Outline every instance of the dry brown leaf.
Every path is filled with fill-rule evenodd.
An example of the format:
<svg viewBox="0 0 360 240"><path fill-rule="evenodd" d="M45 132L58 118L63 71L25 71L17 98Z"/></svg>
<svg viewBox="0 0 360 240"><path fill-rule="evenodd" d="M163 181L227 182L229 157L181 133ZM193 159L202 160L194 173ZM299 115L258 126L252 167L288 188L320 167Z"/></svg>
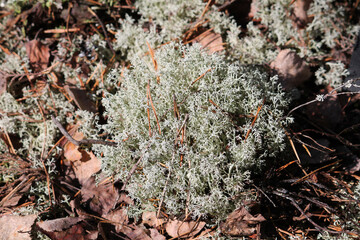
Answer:
<svg viewBox="0 0 360 240"><path fill-rule="evenodd" d="M157 218L157 213L155 212L144 212L142 216L142 220L143 224L147 224L152 227L157 227L163 225L165 221L164 219Z"/></svg>
<svg viewBox="0 0 360 240"><path fill-rule="evenodd" d="M90 112L95 113L96 111L96 107L93 101L88 97L87 92L85 89L80 89L75 86L71 85L65 85L64 88L69 96L71 96L72 100L73 98L75 103L81 110L86 110Z"/></svg>
<svg viewBox="0 0 360 240"><path fill-rule="evenodd" d="M31 67L35 71L33 72L38 72L47 68L49 61L50 55L50 51L49 47L41 43L41 42L37 40L33 40L31 41L26 43L25 45L27 54L29 58Z"/></svg>
<svg viewBox="0 0 360 240"><path fill-rule="evenodd" d="M212 31L205 31L196 38L196 43L197 41L202 47L207 49L209 53L212 53L222 51L224 50L223 43L221 35L216 33Z"/></svg>
<svg viewBox="0 0 360 240"><path fill-rule="evenodd" d="M46 221L38 222L37 225L40 229L47 232L51 232L58 231L58 232L63 231L68 229L72 226L82 221L83 219L84 218L74 217L68 217L66 218L60 218Z"/></svg>
<svg viewBox="0 0 360 240"><path fill-rule="evenodd" d="M79 240L92 239L87 236L89 232L84 229L84 224L80 222L84 219L77 217L69 217L65 218L61 218L42 222L38 222L36 225L39 230L54 240L63 240L74 239ZM92 237L94 233L90 233Z"/></svg>
<svg viewBox="0 0 360 240"><path fill-rule="evenodd" d="M0 204L1 207L9 207L16 206L19 202L19 201L24 195L24 194L28 193L29 189L30 189L34 179L36 178L29 179L29 177L25 175L23 175L17 180L22 181L15 186L17 187L11 188L11 190L5 197L1 199Z"/></svg>
<svg viewBox="0 0 360 240"><path fill-rule="evenodd" d="M266 220L261 214L259 214L255 216L251 215L244 207L241 208L236 210L230 214L227 218L225 222L220 224L220 228L222 233L227 235L234 236L249 236L256 233L256 227L250 226L251 225L255 225Z"/></svg>
<svg viewBox="0 0 360 240"><path fill-rule="evenodd" d="M91 152L87 152L84 150L79 150L79 146L77 146L71 142L67 142L64 147L64 155L67 160L72 162L73 169L75 173L76 177L81 184L86 181L92 176L97 173L101 170L101 161ZM82 140L84 137L82 133L76 132L73 134L73 138L78 141Z"/></svg>
<svg viewBox="0 0 360 240"><path fill-rule="evenodd" d="M37 217L37 215L18 216L10 215L5 215L0 218L0 231L1 235L0 239L9 239L26 240L30 240L32 239L30 235L31 227L34 223L34 222Z"/></svg>
<svg viewBox="0 0 360 240"><path fill-rule="evenodd" d="M89 202L89 208L94 212L95 212L101 216L104 216L110 212L116 204L116 200L120 197L117 189L111 182L96 184L95 177L91 177L82 183L81 193L82 197L82 202Z"/></svg>
<svg viewBox="0 0 360 240"><path fill-rule="evenodd" d="M82 154L82 158L78 161L73 162L74 171L76 176L80 183L81 184L82 184L88 180L89 178L97 173L101 170L101 161L91 152L87 152L83 150L80 150L81 154Z"/></svg>
<svg viewBox="0 0 360 240"><path fill-rule="evenodd" d="M71 9L70 8L70 13L69 15L69 10L66 8L63 9L60 16L65 22L68 21L70 25L74 24L78 25L83 24L84 21L87 21L93 17L93 16L88 10L88 6L85 4L79 4L78 2L74 2Z"/></svg>
<svg viewBox="0 0 360 240"><path fill-rule="evenodd" d="M130 229L130 227L124 227L123 231L124 235L125 233L129 239L134 240L149 240L153 239L149 237L146 233L144 228L140 225L132 225Z"/></svg>
<svg viewBox="0 0 360 240"><path fill-rule="evenodd" d="M166 225L165 227L168 234L172 237L177 238L177 237L182 238L186 238L195 236L196 234L200 232L203 227L205 226L205 222L197 222L195 221L185 222L177 220L170 220Z"/></svg>
<svg viewBox="0 0 360 240"><path fill-rule="evenodd" d="M123 192L119 194L121 195L120 196L117 202L117 204L125 203L125 204L129 205L133 205L134 203L134 202L128 195Z"/></svg>
<svg viewBox="0 0 360 240"><path fill-rule="evenodd" d="M311 77L312 73L311 73L310 69L304 60L300 58L297 54L289 49L284 49L286 50L281 50L276 59L270 64L271 68L276 70L280 77L280 81L282 85L285 90L290 90L300 85Z"/></svg>
<svg viewBox="0 0 360 240"><path fill-rule="evenodd" d="M296 23L299 28L304 28L308 22L309 23L311 21L308 16L307 13L308 8L309 10L310 5L312 2L312 0L296 0L294 4L294 14L295 18L294 22Z"/></svg>
<svg viewBox="0 0 360 240"><path fill-rule="evenodd" d="M79 146L77 146L74 144L68 141L65 145L64 148L64 157L69 161L77 161L81 159L82 155L80 151L79 150ZM83 139L84 137L84 135L83 134L79 132L75 132L72 136L75 140L79 141Z"/></svg>
<svg viewBox="0 0 360 240"><path fill-rule="evenodd" d="M123 208L119 209L113 210L102 216L106 219L112 222L110 223L115 226L115 229L117 233L121 232L124 226L128 224L128 219L127 212L125 208Z"/></svg>
<svg viewBox="0 0 360 240"><path fill-rule="evenodd" d="M157 229L152 228L151 230L150 228L150 235L152 240L164 240L166 239L164 235L160 234Z"/></svg>

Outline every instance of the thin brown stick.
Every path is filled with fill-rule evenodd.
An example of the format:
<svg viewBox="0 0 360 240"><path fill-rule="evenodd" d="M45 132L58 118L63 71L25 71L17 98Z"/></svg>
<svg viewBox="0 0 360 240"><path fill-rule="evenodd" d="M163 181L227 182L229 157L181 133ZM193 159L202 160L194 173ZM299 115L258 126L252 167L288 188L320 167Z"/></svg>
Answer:
<svg viewBox="0 0 360 240"><path fill-rule="evenodd" d="M38 101L36 101L40 112L42 116L44 125L44 131L45 131L43 143L41 155L40 159L42 163L46 177L47 183L47 185L49 196L50 205L52 206L51 193L52 193L54 201L55 203L56 199L55 196L55 192L50 190L50 177L47 170L44 160L43 155L44 157L46 143L46 139L47 135L46 136L47 128L46 119L44 115L43 110L40 105Z"/></svg>
<svg viewBox="0 0 360 240"><path fill-rule="evenodd" d="M274 194L278 196L282 197L289 200L293 206L295 206L296 210L297 208L299 212L306 217L306 218L318 231L323 232L327 232L335 234L348 233L350 232L346 231L333 231L326 228L320 226L316 223L308 216L306 214L300 207L293 198L279 191L273 191Z"/></svg>
<svg viewBox="0 0 360 240"><path fill-rule="evenodd" d="M122 186L121 191L124 191L127 185L127 184L131 177L134 173L136 169L142 160L148 148L150 147L151 143L151 141L147 146L143 152L141 156L135 164L134 164Z"/></svg>
<svg viewBox="0 0 360 240"><path fill-rule="evenodd" d="M195 83L206 75L206 73L210 72L212 69L211 68L207 70L206 71L206 72L202 74L191 83L191 85L195 84Z"/></svg>
<svg viewBox="0 0 360 240"><path fill-rule="evenodd" d="M313 174L323 169L336 164L342 161L343 160L339 160L335 162L321 167L307 174L290 185L293 185L298 183L309 177Z"/></svg>
<svg viewBox="0 0 360 240"><path fill-rule="evenodd" d="M6 201L12 197L18 190L28 183L34 180L35 178L35 176L33 176L29 179L27 179L27 177L22 180L15 188L11 190L11 192L2 199L0 203L0 207L4 205Z"/></svg>
<svg viewBox="0 0 360 240"><path fill-rule="evenodd" d="M116 56L116 53L113 48L109 38L107 34L106 28L105 27L103 23L99 17L98 17L96 13L92 11L90 7L88 7L88 11L97 19L100 24L102 29L104 33L106 42L107 42L110 49L114 56L115 54Z"/></svg>
<svg viewBox="0 0 360 240"><path fill-rule="evenodd" d="M207 4L204 9L200 17L201 20L205 15L206 13L209 9L210 5L212 2L212 0L208 0Z"/></svg>
<svg viewBox="0 0 360 240"><path fill-rule="evenodd" d="M147 107L148 105L147 110L148 121L149 129L149 137L153 136L152 135L151 128L150 111L150 103L148 102L150 102L149 98L150 86L148 83L147 88Z"/></svg>
<svg viewBox="0 0 360 240"><path fill-rule="evenodd" d="M161 212L161 208L164 200L167 186L171 175L171 170L172 170L170 167L166 182L165 181L165 185L163 190L161 199L159 204L158 211L156 217L159 218ZM173 153L173 158L175 154L175 150Z"/></svg>
<svg viewBox="0 0 360 240"><path fill-rule="evenodd" d="M147 47L148 45L150 55L154 66L155 71L157 72L158 70L158 65L154 55L154 51L153 50L148 42L149 41L146 41ZM160 77L158 76L155 78L157 79L157 83L160 83Z"/></svg>
<svg viewBox="0 0 360 240"><path fill-rule="evenodd" d="M114 147L118 145L118 143L117 142L113 142L101 140L89 139L85 139L78 141L73 138L64 128L56 118L52 115L51 116L51 117L54 123L58 128L60 131L67 139L69 141L75 145L78 146L83 145L87 145L98 144L110 146Z"/></svg>
<svg viewBox="0 0 360 240"><path fill-rule="evenodd" d="M259 112L260 112L265 102L265 98L263 101L263 102L258 108L254 118L251 124L251 126L247 132L247 133L244 140L246 141L248 137L251 132L254 125L258 117Z"/></svg>
<svg viewBox="0 0 360 240"><path fill-rule="evenodd" d="M294 144L288 132L286 130L285 133L286 134L291 145L295 155L297 159L296 164L297 162L297 164L303 172L306 176L307 175L306 171L302 168L300 159Z"/></svg>
<svg viewBox="0 0 360 240"><path fill-rule="evenodd" d="M161 136L161 130L159 122L157 115L156 110L153 103L151 96L150 89L150 80L148 80L148 93L151 106L155 116L156 121L158 126L159 133Z"/></svg>

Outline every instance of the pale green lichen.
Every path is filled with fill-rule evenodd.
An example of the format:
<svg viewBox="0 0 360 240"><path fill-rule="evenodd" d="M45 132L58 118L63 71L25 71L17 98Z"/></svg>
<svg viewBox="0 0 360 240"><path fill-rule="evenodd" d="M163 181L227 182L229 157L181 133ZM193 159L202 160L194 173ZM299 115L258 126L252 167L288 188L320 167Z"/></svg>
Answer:
<svg viewBox="0 0 360 240"><path fill-rule="evenodd" d="M135 58L130 70L125 72L121 86L115 94L108 93L102 101L106 109L107 124L99 127L111 134L112 138L120 144L117 148L96 145L96 149L104 154L102 158L102 172L122 180L126 179L132 167L138 159L142 158L139 171L133 174L127 188L131 196L145 205L149 205L149 199L162 199L165 187L164 203L169 213L180 214L187 208L194 217L202 215L212 215L220 219L241 202L243 197L238 196L245 192L244 185L249 179L251 171L262 167L266 158L274 156L284 148L284 133L281 126L286 122L280 120L287 103L279 88L276 78L269 78L261 68L228 63L220 56L216 54L208 55L197 46L187 47L173 43L156 51L155 56L159 69L155 71L149 58ZM151 96L158 120L156 120L152 107L148 103L147 92L148 80ZM262 107L255 125L251 127L252 118L244 115L256 114L258 107ZM179 110L179 117L174 117L174 100ZM180 134L182 127L186 130L183 139ZM191 83L204 73L202 78L193 84ZM150 133L147 111L150 112Z"/></svg>

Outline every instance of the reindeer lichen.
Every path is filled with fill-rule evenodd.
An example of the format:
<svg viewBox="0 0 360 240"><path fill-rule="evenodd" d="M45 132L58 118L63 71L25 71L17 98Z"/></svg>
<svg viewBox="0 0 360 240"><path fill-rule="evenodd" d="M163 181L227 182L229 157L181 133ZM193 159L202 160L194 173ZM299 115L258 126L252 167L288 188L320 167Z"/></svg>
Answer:
<svg viewBox="0 0 360 240"><path fill-rule="evenodd" d="M272 157L284 148L284 133L282 126L286 121L280 119L287 104L284 94L280 90L275 77L270 78L262 68L228 63L222 56L215 54L209 55L197 46L189 47L173 43L156 50L155 57L159 69L155 70L149 58L135 58L130 69L126 71L120 87L115 94L108 93L102 101L108 118L108 123L99 127L111 134L111 138L120 143L118 147L96 146L97 150L102 153L102 171L118 179L125 180L136 162L141 158L137 171L131 176L127 188L131 196L139 201L144 206L150 205L150 199L156 199L158 205L162 198L168 213L181 214L187 209L192 216L209 215L220 218L240 204L241 200L250 196L243 187L252 172L260 169L267 157Z"/></svg>

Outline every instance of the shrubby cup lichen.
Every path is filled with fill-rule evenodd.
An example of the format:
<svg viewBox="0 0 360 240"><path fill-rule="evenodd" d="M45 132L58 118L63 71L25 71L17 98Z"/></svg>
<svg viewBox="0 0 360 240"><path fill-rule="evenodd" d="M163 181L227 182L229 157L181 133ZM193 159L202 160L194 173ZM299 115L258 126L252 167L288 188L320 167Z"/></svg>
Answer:
<svg viewBox="0 0 360 240"><path fill-rule="evenodd" d="M132 63L132 67L125 73L118 91L114 94L107 93L102 102L106 109L108 124L99 126L112 135L113 140L120 142L117 148L98 145L95 150L102 153L103 172L116 178L125 180L134 164L141 158L140 163L136 171L131 177L126 188L132 197L140 203L142 209L152 205L153 201L162 201L169 214L182 214L186 208L193 217L209 215L222 218L248 195L244 193L244 181L249 179L251 169L259 169L263 165L265 158L273 156L284 148L282 125L286 122L278 120L283 116L283 109L287 103L275 78L270 78L259 68L251 66L242 66L226 62L223 57L216 54L209 55L198 46L189 47L173 43L156 50L155 56L158 68L156 72L150 58L136 58ZM120 75L120 71L111 73L111 80ZM252 122L258 111L257 119L252 127Z"/></svg>

